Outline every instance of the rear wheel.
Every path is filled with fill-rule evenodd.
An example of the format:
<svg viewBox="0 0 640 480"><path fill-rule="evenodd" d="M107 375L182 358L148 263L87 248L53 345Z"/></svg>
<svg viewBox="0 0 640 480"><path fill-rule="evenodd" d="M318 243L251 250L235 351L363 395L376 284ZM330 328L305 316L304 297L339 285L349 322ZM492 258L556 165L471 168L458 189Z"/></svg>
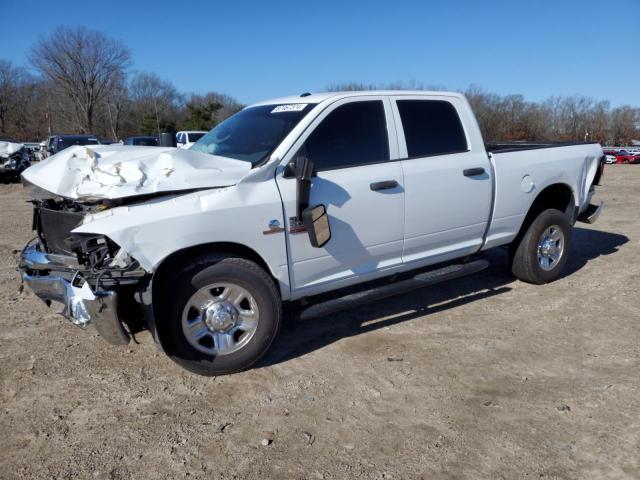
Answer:
<svg viewBox="0 0 640 480"><path fill-rule="evenodd" d="M511 266L513 274L518 278L529 283L540 284L551 282L559 277L566 264L569 252L571 240L571 226L565 214L557 209L548 209L541 212L531 224L518 244L512 246Z"/></svg>
<svg viewBox="0 0 640 480"><path fill-rule="evenodd" d="M271 344L278 330L281 319L281 303L279 293L271 277L255 262L242 258L219 255L209 255L197 259L181 268L160 288L162 296L160 303L165 307L161 320L164 324L162 343L168 355L177 363L188 370L198 374L211 376L232 373L248 368L261 358Z"/></svg>

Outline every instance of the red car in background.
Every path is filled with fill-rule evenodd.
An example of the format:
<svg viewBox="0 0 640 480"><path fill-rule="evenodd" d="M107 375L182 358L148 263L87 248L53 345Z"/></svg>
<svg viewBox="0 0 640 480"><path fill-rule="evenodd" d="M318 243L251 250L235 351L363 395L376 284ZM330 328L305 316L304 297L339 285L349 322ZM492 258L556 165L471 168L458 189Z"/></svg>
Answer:
<svg viewBox="0 0 640 480"><path fill-rule="evenodd" d="M612 155L616 157L616 164L631 164L640 163L640 155L633 154L624 149L622 150L606 150L602 151L607 155Z"/></svg>

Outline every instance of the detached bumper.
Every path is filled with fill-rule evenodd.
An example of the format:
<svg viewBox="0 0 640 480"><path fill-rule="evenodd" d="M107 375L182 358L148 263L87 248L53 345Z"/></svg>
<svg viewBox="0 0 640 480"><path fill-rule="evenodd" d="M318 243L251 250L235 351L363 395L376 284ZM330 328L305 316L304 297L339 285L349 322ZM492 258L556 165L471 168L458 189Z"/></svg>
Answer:
<svg viewBox="0 0 640 480"><path fill-rule="evenodd" d="M129 336L124 330L117 314L117 293L113 291L94 292L87 282L83 281L79 272L80 268L75 257L48 253L42 251L38 243L27 245L21 254L19 269L22 279L36 295L48 304L52 302L60 303L64 306L63 315L74 324L81 327L93 324L100 335L111 344L122 345L129 343Z"/></svg>

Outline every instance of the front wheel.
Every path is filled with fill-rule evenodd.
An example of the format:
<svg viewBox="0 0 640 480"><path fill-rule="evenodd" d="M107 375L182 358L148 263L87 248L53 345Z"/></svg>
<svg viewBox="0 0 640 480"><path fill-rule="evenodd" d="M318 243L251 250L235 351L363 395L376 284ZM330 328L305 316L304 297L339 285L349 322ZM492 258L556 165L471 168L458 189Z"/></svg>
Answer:
<svg viewBox="0 0 640 480"><path fill-rule="evenodd" d="M232 373L248 368L260 359L267 350L276 336L282 317L280 295L272 278L256 263L243 258L220 255L209 255L194 260L177 271L161 289L160 305L166 306L162 320L164 324L163 346L171 359L188 370L201 375L212 376Z"/></svg>
<svg viewBox="0 0 640 480"><path fill-rule="evenodd" d="M511 265L513 274L519 279L529 283L540 284L551 282L559 277L566 264L570 248L571 238L571 226L565 214L557 209L548 209L541 212L528 228L518 244L512 246Z"/></svg>

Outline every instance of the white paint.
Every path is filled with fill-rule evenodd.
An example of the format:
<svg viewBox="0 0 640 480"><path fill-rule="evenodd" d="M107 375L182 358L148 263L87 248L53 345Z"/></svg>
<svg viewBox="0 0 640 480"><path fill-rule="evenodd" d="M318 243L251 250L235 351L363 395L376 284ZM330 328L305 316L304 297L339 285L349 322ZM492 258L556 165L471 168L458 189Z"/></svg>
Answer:
<svg viewBox="0 0 640 480"><path fill-rule="evenodd" d="M525 175L522 179L521 184L521 188L524 193L528 193L532 192L535 187L535 183L530 175Z"/></svg>
<svg viewBox="0 0 640 480"><path fill-rule="evenodd" d="M67 150L27 170L24 178L42 188L70 198L115 198L147 193L202 188L210 189L194 193L170 195L89 215L75 231L107 235L149 271L154 271L169 254L191 246L220 242L235 242L256 251L280 285L283 300L293 299L466 255L513 241L535 197L547 186L561 182L571 188L577 209L582 212L589 203L589 189L603 151L597 144L497 153L489 160L476 120L462 94L442 92L380 92L334 92L307 96L304 101L316 105L282 141L265 164L251 170L248 163L191 151L151 147L79 147ZM319 172L312 180L311 202L326 204L333 237L323 249L311 248L306 234L289 234L290 218L295 216L295 180L283 177L284 168L317 125L335 108L344 103L373 99L384 101L391 162ZM469 152L406 160L406 145L395 102L400 97L451 101L462 119L469 146ZM379 192L369 190L370 182L397 180L398 189ZM299 96L262 102L261 105L299 105ZM486 173L473 178L463 176L464 168L484 167ZM263 235L273 222L286 226L287 231ZM536 178L531 191L522 188L525 175Z"/></svg>
<svg viewBox="0 0 640 480"><path fill-rule="evenodd" d="M23 177L29 182L43 189L63 197L76 200L91 199L111 199L162 192L233 185L250 171L250 163L223 157L214 156L188 150L179 150L174 148L109 145L97 145L95 146L76 146L68 148L32 166L23 172Z"/></svg>

